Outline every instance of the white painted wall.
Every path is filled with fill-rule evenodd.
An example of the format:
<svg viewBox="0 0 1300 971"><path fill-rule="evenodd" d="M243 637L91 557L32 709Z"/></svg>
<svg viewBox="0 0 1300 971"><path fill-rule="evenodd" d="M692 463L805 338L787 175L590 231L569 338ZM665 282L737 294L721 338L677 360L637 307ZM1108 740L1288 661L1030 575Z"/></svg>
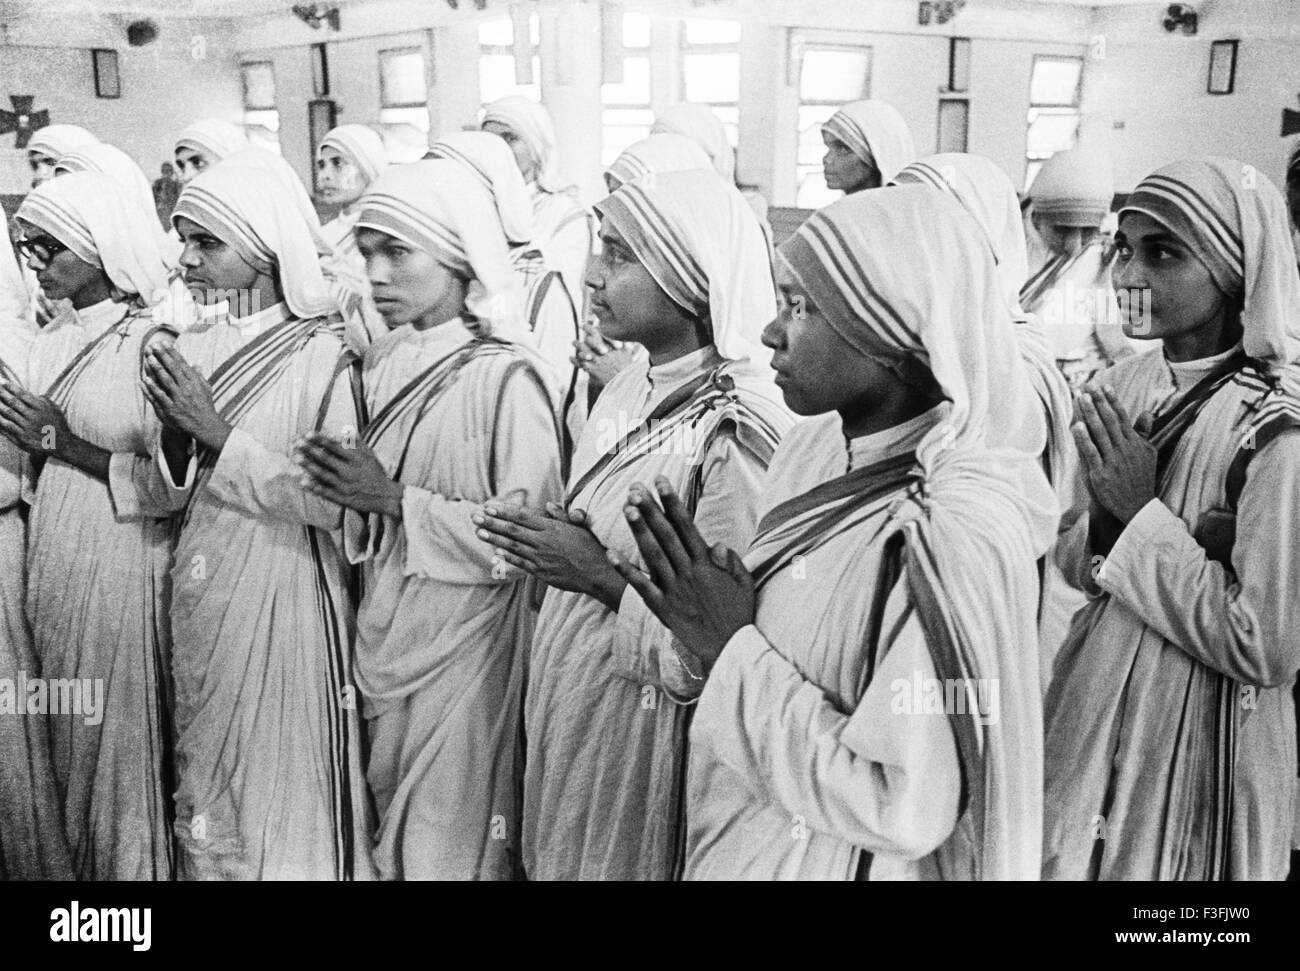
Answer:
<svg viewBox="0 0 1300 971"><path fill-rule="evenodd" d="M687 15L741 20L742 111L738 172L743 181L757 184L779 205L793 200L796 92L785 83L789 30L793 27L854 32L876 48L872 95L896 104L909 119L920 151L935 147L939 87L945 79L948 36L973 38L970 149L994 158L1021 184L1030 63L1035 53L1090 53L1083 100L1085 138L1106 140L1114 154L1117 189L1125 190L1164 161L1204 153L1234 155L1280 180L1289 144L1278 135L1282 107L1300 108L1300 3L1295 0L1203 0L1198 36L1167 35L1159 26L1163 1L1087 7L1028 0L977 0L948 25L917 26L915 0L741 0L698 6L691 0L622 0L623 10L652 13L656 37L673 38L676 20ZM241 111L238 64L241 59L273 59L277 69L284 155L308 177L307 101L311 98L309 45L329 42L333 87L343 122L375 122L378 114L378 49L418 42L431 49L430 108L431 131L458 130L478 109L477 23L510 12L512 1L491 0L483 13L467 0L454 12L440 0L375 0L343 6L341 33L310 29L287 12L231 19L153 17L162 26L160 40L142 49L125 43L123 17L29 13L9 18L0 31L0 96L31 92L56 121L83 124L131 152L151 176L169 155L173 136L189 120L213 115L238 120ZM565 167L590 199L599 194L600 3L596 0L525 0L542 17L542 94L554 113ZM1236 94L1217 98L1205 92L1210 42L1221 37L1241 40ZM94 98L90 47L113 47L120 53L123 95L118 101ZM673 90L678 69L671 59L653 67L662 90Z"/></svg>
<svg viewBox="0 0 1300 971"><path fill-rule="evenodd" d="M49 109L51 122L81 125L131 154L151 179L158 176L160 163L171 158L174 137L185 124L203 117L223 117L238 121L242 112L241 91L233 38L233 23L217 20L163 20L157 41L136 49L127 45L123 23L106 17L52 18L29 16L6 23L5 43L0 45L0 104L9 109L9 94L34 94L34 109ZM120 99L96 99L90 48L114 48L118 53L121 90ZM12 146L12 136L4 136L3 145Z"/></svg>
<svg viewBox="0 0 1300 971"><path fill-rule="evenodd" d="M1200 19L1198 35L1166 34L1160 26L1160 3L1096 12L1093 31L1107 41L1089 103L1090 121L1097 133L1108 133L1114 161L1117 190L1125 192L1158 166L1179 158L1207 154L1233 157L1253 165L1279 183L1283 180L1286 156L1296 140L1280 138L1282 108L1300 109L1300 4L1287 0L1220 0L1214 3L1197 3ZM1235 94L1223 96L1209 95L1206 89L1212 40L1240 39Z"/></svg>

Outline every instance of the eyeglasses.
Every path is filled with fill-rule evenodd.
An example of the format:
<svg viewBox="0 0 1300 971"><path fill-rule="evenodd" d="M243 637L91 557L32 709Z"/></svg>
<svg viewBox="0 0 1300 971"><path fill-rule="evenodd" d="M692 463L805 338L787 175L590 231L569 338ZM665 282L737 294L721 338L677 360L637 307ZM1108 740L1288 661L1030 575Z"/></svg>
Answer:
<svg viewBox="0 0 1300 971"><path fill-rule="evenodd" d="M40 236L31 238L24 238L17 241L16 245L19 251L29 258L34 257L44 264L48 264L58 255L70 248L49 236Z"/></svg>

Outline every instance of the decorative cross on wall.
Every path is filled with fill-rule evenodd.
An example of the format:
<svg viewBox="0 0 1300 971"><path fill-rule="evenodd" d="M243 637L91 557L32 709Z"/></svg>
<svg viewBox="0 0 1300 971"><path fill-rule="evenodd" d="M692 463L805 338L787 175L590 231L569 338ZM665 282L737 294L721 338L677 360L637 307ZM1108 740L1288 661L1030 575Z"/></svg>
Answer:
<svg viewBox="0 0 1300 971"><path fill-rule="evenodd" d="M12 112L0 108L0 135L16 132L15 148L21 149L26 147L33 133L37 130L49 124L49 110L31 111L34 96L16 96L11 95L10 99L13 106Z"/></svg>

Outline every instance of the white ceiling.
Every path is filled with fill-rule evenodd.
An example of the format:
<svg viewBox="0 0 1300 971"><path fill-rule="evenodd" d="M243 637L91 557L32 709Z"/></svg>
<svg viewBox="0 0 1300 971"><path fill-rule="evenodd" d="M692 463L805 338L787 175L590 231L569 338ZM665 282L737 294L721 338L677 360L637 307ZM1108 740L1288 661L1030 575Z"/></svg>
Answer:
<svg viewBox="0 0 1300 971"><path fill-rule="evenodd" d="M89 14L124 16L181 17L222 17L287 12L295 0L0 0L0 19L34 15ZM1153 0L1023 0L1031 3L1060 6L1101 7L1161 5ZM331 4L343 7L364 5L368 0L331 0ZM474 10L473 0L461 0L462 9ZM504 7L502 0L491 0L488 7ZM967 0L970 7L978 6L983 0ZM998 5L997 0L985 0L992 6ZM799 0L779 0L796 4Z"/></svg>

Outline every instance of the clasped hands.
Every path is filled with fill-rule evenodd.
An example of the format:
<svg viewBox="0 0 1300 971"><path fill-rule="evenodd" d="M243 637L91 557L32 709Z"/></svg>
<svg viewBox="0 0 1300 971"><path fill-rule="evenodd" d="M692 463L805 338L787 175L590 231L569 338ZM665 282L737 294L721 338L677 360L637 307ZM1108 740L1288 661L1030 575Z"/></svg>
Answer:
<svg viewBox="0 0 1300 971"><path fill-rule="evenodd" d="M479 538L492 545L497 557L557 588L591 595L615 611L627 584L635 590L652 613L669 629L692 657L687 669L693 676L703 677L712 667L726 644L737 631L755 621L754 581L736 552L720 544L710 547L699 532L681 500L664 477L655 478L662 509L646 487L634 484L623 512L646 567L645 573L613 549L606 550L591 531L586 513L550 503L541 511L498 503L486 503L482 512L473 515Z"/></svg>
<svg viewBox="0 0 1300 971"><path fill-rule="evenodd" d="M1112 388L1084 388L1076 398L1076 414L1071 429L1083 467L1084 477L1094 505L1108 512L1123 524L1128 524L1157 494L1157 451L1148 439L1152 422L1150 412L1145 412L1133 423Z"/></svg>

